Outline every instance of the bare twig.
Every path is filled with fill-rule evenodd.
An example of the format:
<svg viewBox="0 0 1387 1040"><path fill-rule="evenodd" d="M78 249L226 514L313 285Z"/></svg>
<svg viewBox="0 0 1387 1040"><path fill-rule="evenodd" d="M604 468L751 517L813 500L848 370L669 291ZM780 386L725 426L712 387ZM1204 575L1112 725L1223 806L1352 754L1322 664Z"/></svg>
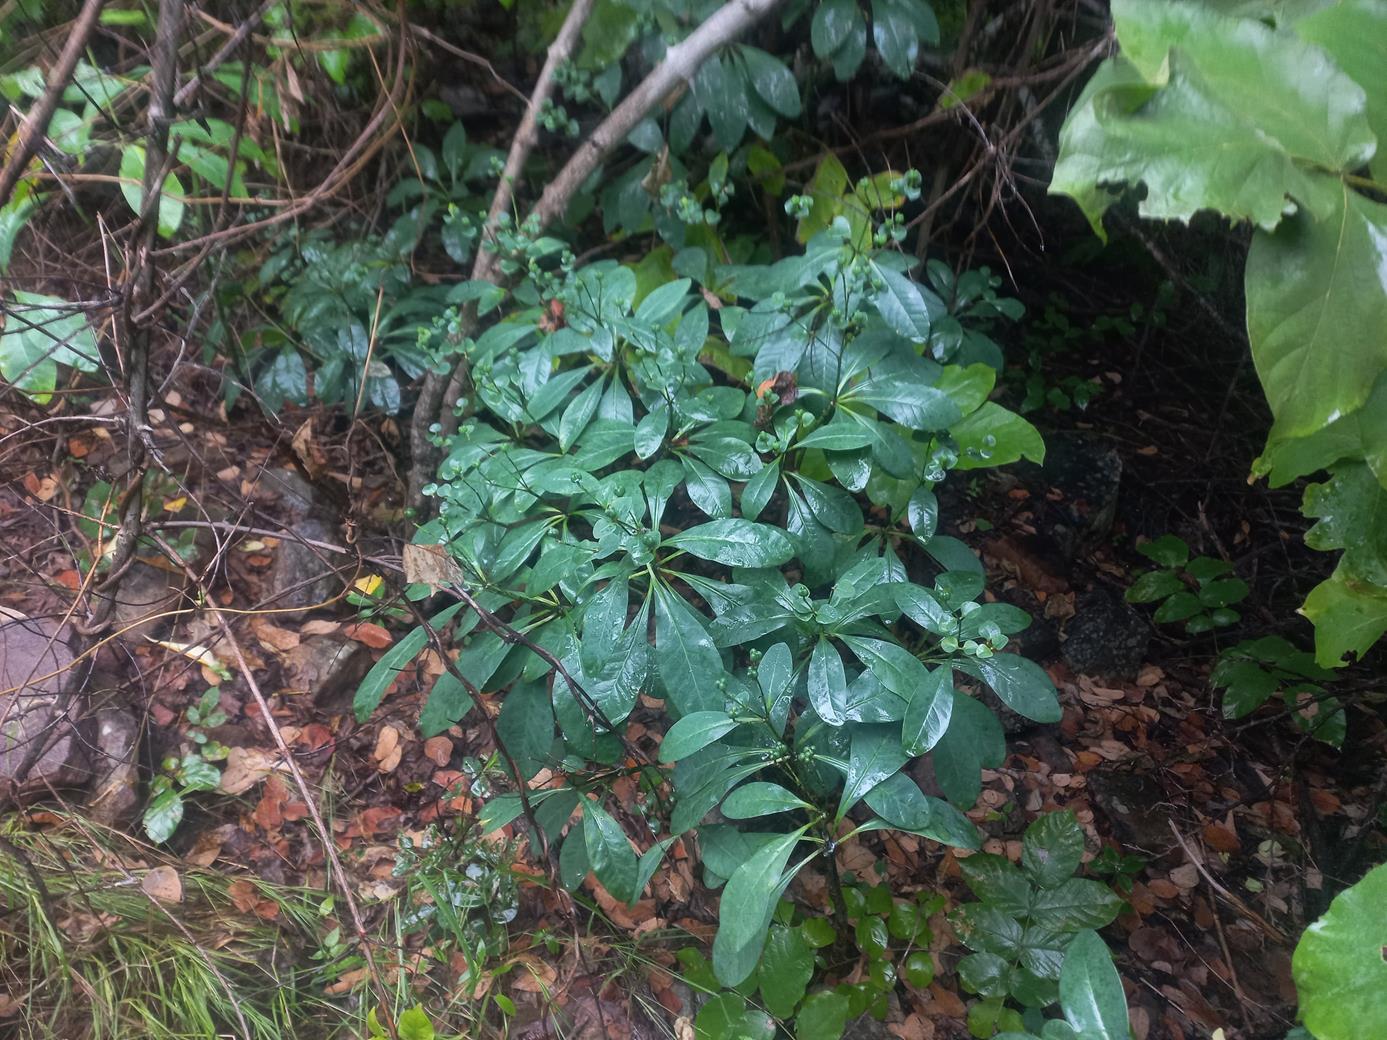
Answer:
<svg viewBox="0 0 1387 1040"><path fill-rule="evenodd" d="M1246 904L1243 900L1216 880L1204 865L1203 858L1194 851L1173 821L1168 821L1172 833L1189 861L1218 896L1256 925L1273 941L1285 945L1288 941L1286 935L1277 927L1269 922Z"/></svg>
<svg viewBox="0 0 1387 1040"><path fill-rule="evenodd" d="M729 43L776 8L782 0L729 0L682 41L669 49L661 61L591 133L547 186L526 221L541 230L564 212L580 187L605 159L654 108L695 77L702 64L718 48ZM445 435L456 428L451 406L467 380L466 360L460 360L445 381L443 374L430 372L424 382L411 426L411 464L409 504L417 508L422 502L421 490L435 459L429 429L440 420ZM504 176L488 219L489 228L509 201L512 186ZM496 282L493 260L484 261L480 251L473 276ZM474 315L464 315L464 336L476 326ZM532 103L526 114L527 122L537 113L539 106ZM483 233L478 248L484 252L489 236ZM586 0L575 0L572 15ZM549 59L544 69L552 76Z"/></svg>
<svg viewBox="0 0 1387 1040"><path fill-rule="evenodd" d="M19 139L8 162L0 172L0 207L8 202L14 188L23 174L45 133L69 78L85 48L87 41L97 22L105 0L85 0L56 63L50 71L45 92L29 112L19 133Z"/></svg>
<svg viewBox="0 0 1387 1040"><path fill-rule="evenodd" d="M126 341L127 441L129 483L121 501L120 526L114 543L110 573L97 589L104 596L94 602L90 619L78 629L85 635L99 634L109 623L123 576L133 561L141 533L145 476L150 326L137 324L133 319L134 308L152 295L155 272L152 254L157 231L163 184L172 164L168 150L169 130L174 118L173 97L177 74L178 42L183 26L184 0L165 0L160 4L152 60L152 86L147 118L146 151L139 229L130 292L123 301L119 321Z"/></svg>
<svg viewBox="0 0 1387 1040"><path fill-rule="evenodd" d="M276 0L264 0L258 8L254 11L237 27L235 31L200 69L174 95L174 105L181 108L200 88L203 78L209 75L222 65L250 35ZM234 150L232 154L233 162L235 155Z"/></svg>
<svg viewBox="0 0 1387 1040"><path fill-rule="evenodd" d="M775 9L782 0L732 0L720 8L685 39L668 50L660 63L609 115L588 137L545 189L531 216L542 228L562 214L579 188L611 152L647 114L677 89L694 77L705 60L718 48L730 42Z"/></svg>
<svg viewBox="0 0 1387 1040"><path fill-rule="evenodd" d="M231 626L216 605L208 588L171 545L156 533L152 538L167 558L198 585L209 614L220 629L241 674L307 808L322 845L329 870L343 897L380 1005L378 1012L391 1036L397 1037L392 1014L390 996L378 969L361 912L337 850L333 833L326 823L321 810L294 755L287 744Z"/></svg>

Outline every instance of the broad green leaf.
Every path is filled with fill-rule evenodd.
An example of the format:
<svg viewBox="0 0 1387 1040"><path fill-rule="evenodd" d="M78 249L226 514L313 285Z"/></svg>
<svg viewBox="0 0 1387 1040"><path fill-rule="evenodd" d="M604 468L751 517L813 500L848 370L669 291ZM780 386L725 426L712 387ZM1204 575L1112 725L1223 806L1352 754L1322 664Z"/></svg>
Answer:
<svg viewBox="0 0 1387 1040"><path fill-rule="evenodd" d="M1183 540L1172 534L1165 534L1153 540L1139 544L1136 548L1139 553L1166 568L1182 568L1189 562L1190 552L1188 544Z"/></svg>
<svg viewBox="0 0 1387 1040"><path fill-rule="evenodd" d="M884 63L898 78L908 79L913 71L918 55L918 39L915 26L902 0L872 0L872 19L873 37L876 48Z"/></svg>
<svg viewBox="0 0 1387 1040"><path fill-rule="evenodd" d="M504 695L496 722L497 735L508 753L525 775L518 779L529 780L549 761L551 748L554 742L554 716L549 694L541 683L524 683L517 685Z"/></svg>
<svg viewBox="0 0 1387 1040"><path fill-rule="evenodd" d="M785 880L782 876L787 862L803 833L802 828L768 842L732 874L722 895L719 910L719 928L713 944L713 965L719 981L728 988L738 986L751 975L759 963L768 927Z"/></svg>
<svg viewBox="0 0 1387 1040"><path fill-rule="evenodd" d="M1117 0L1112 7L1123 55L1107 61L1087 86L1061 131L1061 152L1050 190L1076 197L1096 222L1113 197L1099 190L1099 184L1145 183L1142 216L1188 221L1199 209L1211 209L1273 230L1285 216L1287 194L1309 206L1317 167L1335 171L1362 165L1374 149L1362 89L1333 67L1321 50L1251 19L1230 19L1194 2L1149 3L1144 0Z"/></svg>
<svg viewBox="0 0 1387 1040"><path fill-rule="evenodd" d="M951 668L946 664L937 667L922 684L918 685L908 699L902 724L901 746L911 755L924 755L935 746L947 730L952 712L954 696Z"/></svg>
<svg viewBox="0 0 1387 1040"><path fill-rule="evenodd" d="M852 0L826 0L817 7L811 26L811 41L815 54L822 58L829 58L846 40L857 15L857 4Z"/></svg>
<svg viewBox="0 0 1387 1040"><path fill-rule="evenodd" d="M811 655L806 678L809 701L820 718L831 726L840 726L846 721L845 710L848 694L846 677L840 654L826 637L821 636L816 643Z"/></svg>
<svg viewBox="0 0 1387 1040"><path fill-rule="evenodd" d="M689 528L667 539L664 545L686 551L697 557L730 566L755 568L779 566L789 561L795 554L794 544L779 528L742 519L715 520Z"/></svg>
<svg viewBox="0 0 1387 1040"><path fill-rule="evenodd" d="M87 372L97 371L100 366L100 356L95 336L81 308L58 297L20 291L14 293L14 303L4 307L5 319L0 335L0 375L41 404L46 404L57 382L57 365L62 364Z"/></svg>
<svg viewBox="0 0 1387 1040"><path fill-rule="evenodd" d="M765 1013L750 1007L746 998L739 993L718 993L703 1004L694 1020L694 1040L772 1040L775 1035L775 1022Z"/></svg>
<svg viewBox="0 0 1387 1040"><path fill-rule="evenodd" d="M1315 624L1316 663L1324 668L1341 667L1347 654L1364 655L1387 630L1387 589L1372 583L1361 581L1346 574L1341 566L1327 579L1316 586L1308 596L1300 611Z"/></svg>
<svg viewBox="0 0 1387 1040"><path fill-rule="evenodd" d="M799 115L801 106L799 90L792 72L780 61L764 51L745 45L739 45L737 49L745 63L750 83L760 97L773 109L782 116L793 119Z"/></svg>
<svg viewBox="0 0 1387 1040"><path fill-rule="evenodd" d="M789 1019L804 996L814 968L814 951L805 938L801 929L773 924L757 975L762 1001L769 1012L780 1019Z"/></svg>
<svg viewBox="0 0 1387 1040"><path fill-rule="evenodd" d="M1320 182L1314 191L1327 212L1317 219L1303 211L1285 220L1274 233L1255 233L1248 255L1245 273L1248 331L1257 371L1275 419L1272 439L1311 435L1338 417L1349 415L1366 402L1379 375L1387 368L1387 343L1378 331L1387 326L1387 206L1358 194L1339 182Z"/></svg>
<svg viewBox="0 0 1387 1040"><path fill-rule="evenodd" d="M756 520L769 502L778 484L780 475L780 463L776 461L767 465L758 473L745 483L740 498L740 508L744 517L749 520Z"/></svg>
<svg viewBox="0 0 1387 1040"><path fill-rule="evenodd" d="M969 948L979 952L991 953L1013 962L1019 955L1022 944L1023 928L1020 922L1012 915L989 904L983 903L969 903L961 907L957 913L956 920L959 936Z"/></svg>
<svg viewBox="0 0 1387 1040"><path fill-rule="evenodd" d="M1031 900L1031 885L1024 873L1007 859L999 855L985 853L960 859L959 865L965 881L976 897L991 907L1011 916L1019 916L1027 913Z"/></svg>
<svg viewBox="0 0 1387 1040"><path fill-rule="evenodd" d="M849 998L844 994L835 990L823 990L810 995L804 1002L795 1019L795 1040L840 1040L846 1027L849 1013Z"/></svg>
<svg viewBox="0 0 1387 1040"><path fill-rule="evenodd" d="M1095 931L1081 931L1068 946L1060 979L1060 1001L1069 1024L1086 1040L1129 1040L1130 1034L1128 1010L1124 991L1107 946ZM1320 1040L1333 1040L1322 1035Z"/></svg>
<svg viewBox="0 0 1387 1040"><path fill-rule="evenodd" d="M983 767L998 768L1005 759L1006 746L1001 724L990 710L973 698L961 693L956 694L949 728L932 753L936 777L945 795L953 804L965 810L973 808L981 789L980 771Z"/></svg>
<svg viewBox="0 0 1387 1040"><path fill-rule="evenodd" d="M910 758L901 748L899 732L895 727L887 725L858 725L852 732L849 757L843 790L835 818L839 820L873 788L900 770Z"/></svg>
<svg viewBox="0 0 1387 1040"><path fill-rule="evenodd" d="M892 827L928 837L939 842L961 848L976 849L981 846L977 829L967 818L947 802L924 795L916 783L901 771L883 781L867 793L863 801Z"/></svg>
<svg viewBox="0 0 1387 1040"><path fill-rule="evenodd" d="M873 265L873 272L882 284L873 297L873 303L887 324L900 335L914 342L924 342L928 339L931 325L930 314L920 287L904 275L884 265Z"/></svg>
<svg viewBox="0 0 1387 1040"><path fill-rule="evenodd" d="M123 148L119 171L121 192L133 212L138 216L141 212L146 160L146 151L142 145L130 144ZM177 232L182 223L187 193L179 179L171 173L164 180L157 207L157 230L161 237L170 238Z"/></svg>
<svg viewBox="0 0 1387 1040"><path fill-rule="evenodd" d="M1085 843L1083 831L1071 811L1048 813L1040 817L1026 829L1022 847L1022 866L1033 883L1042 888L1055 887L1069 878L1078 868L1081 862Z"/></svg>
<svg viewBox="0 0 1387 1040"><path fill-rule="evenodd" d="M141 821L146 834L155 844L167 841L174 833L183 819L184 807L182 796L177 790L170 788L161 792L152 799L146 808Z"/></svg>
<svg viewBox="0 0 1387 1040"><path fill-rule="evenodd" d="M1170 596L1187 590L1186 585L1175 572L1166 570L1153 570L1140 575L1126 591L1124 598L1131 603L1147 603L1165 599Z"/></svg>
<svg viewBox="0 0 1387 1040"><path fill-rule="evenodd" d="M933 491L922 485L912 493L907 506L907 519L913 532L917 537L927 540L933 538L937 531L939 515L937 499Z"/></svg>
<svg viewBox="0 0 1387 1040"><path fill-rule="evenodd" d="M419 717L419 728L425 737L436 735L463 717L472 706L469 692L464 684L450 671L439 677ZM512 650L512 645L491 631L474 636L455 661L457 669L473 686L482 689Z"/></svg>
<svg viewBox="0 0 1387 1040"><path fill-rule="evenodd" d="M730 516L732 500L730 487L727 480L696 459L685 456L681 459L686 475L686 490L691 500L705 514L714 518L724 518Z"/></svg>
<svg viewBox="0 0 1387 1040"><path fill-rule="evenodd" d="M707 114L719 147L730 153L737 147L745 133L748 116L747 85L740 65L715 54L702 64L693 82L694 92Z"/></svg>
<svg viewBox="0 0 1387 1040"><path fill-rule="evenodd" d="M897 606L913 621L927 631L942 636L954 633L959 626L953 614L940 603L933 594L919 586L907 583L899 583L892 586L892 593Z"/></svg>
<svg viewBox="0 0 1387 1040"><path fill-rule="evenodd" d="M949 395L930 384L930 378L922 363L893 363L875 366L869 379L852 390L853 399L862 401L910 429L929 432L948 429L958 423L961 417L958 407Z"/></svg>
<svg viewBox="0 0 1387 1040"><path fill-rule="evenodd" d="M584 807L583 818L584 839L591 868L599 880L612 896L628 904L633 903L639 894L635 887L638 869L637 857L620 825L598 803L589 801Z"/></svg>
<svg viewBox="0 0 1387 1040"><path fill-rule="evenodd" d="M986 682L1006 705L1022 716L1036 722L1051 723L1060 721L1062 714L1054 684L1044 670L1034 662L1016 654L1006 653L986 659L979 658L962 666Z"/></svg>
<svg viewBox="0 0 1387 1040"><path fill-rule="evenodd" d="M400 672L420 654L428 641L428 631L422 626L417 626L387 650L367 674L357 689L353 702L354 714L358 722L364 722L378 706L387 688L393 683ZM465 604L458 602L434 615L430 620L430 625L436 629L447 623Z"/></svg>
<svg viewBox="0 0 1387 1040"><path fill-rule="evenodd" d="M737 727L737 723L724 711L698 711L684 716L674 723L666 733L660 745L659 760L666 763L678 761L711 744Z"/></svg>
<svg viewBox="0 0 1387 1040"><path fill-rule="evenodd" d="M560 449L565 452L573 445L595 415L606 380L599 378L582 391L564 410L559 424L558 439Z"/></svg>
<svg viewBox="0 0 1387 1040"><path fill-rule="evenodd" d="M794 474L794 479L809 509L819 523L830 530L841 534L858 535L863 531L864 521L861 509L853 498L842 489Z"/></svg>
<svg viewBox="0 0 1387 1040"><path fill-rule="evenodd" d="M1318 521L1305 535L1306 545L1322 551L1344 550L1340 565L1344 575L1379 586L1387 586L1387 490L1378 481L1365 463L1346 463L1336 467L1330 482L1310 485L1306 490L1301 513Z"/></svg>
<svg viewBox="0 0 1387 1040"><path fill-rule="evenodd" d="M956 469L967 470L1007 465L1025 458L1040 465L1045 460L1045 444L1039 432L1028 420L992 401L986 401L976 410L951 427L949 431L959 446L960 456Z"/></svg>
<svg viewBox="0 0 1387 1040"><path fill-rule="evenodd" d="M884 640L870 639L854 636L844 636L844 642L883 685L910 703L921 689L937 689L937 681L932 683L930 674L924 665L908 651L896 644Z"/></svg>
<svg viewBox="0 0 1387 1040"><path fill-rule="evenodd" d="M810 809L814 807L778 784L759 781L739 786L724 799L721 808L723 815L730 819L740 820L800 809Z"/></svg>
<svg viewBox="0 0 1387 1040"><path fill-rule="evenodd" d="M797 446L803 448L815 447L825 450L846 451L871 446L874 440L869 430L860 423L836 415L829 423L815 429L797 442Z"/></svg>
<svg viewBox="0 0 1387 1040"><path fill-rule="evenodd" d="M703 711L720 711L723 707L723 696L717 685L724 672L721 657L706 629L702 618L677 594L665 586L657 585L655 591L655 660L660 677L674 707L682 714Z"/></svg>
<svg viewBox="0 0 1387 1040"><path fill-rule="evenodd" d="M574 825L564 838L560 851L559 874L561 883L566 890L573 892L580 888L590 871L590 867L585 840L585 828L580 825Z"/></svg>
<svg viewBox="0 0 1387 1040"><path fill-rule="evenodd" d="M1348 74L1366 93L1366 116L1379 146L1370 167L1380 182L1387 170L1387 85L1382 73L1387 66L1387 6L1380 0L1341 0L1329 5L1307 5L1313 12L1293 22L1293 29L1297 36L1321 47L1331 55L1339 69Z"/></svg>
<svg viewBox="0 0 1387 1040"><path fill-rule="evenodd" d="M1387 864L1372 869L1361 881L1336 896L1325 915L1309 927L1298 943L1293 956L1293 970L1303 1022L1317 1040L1355 1040L1359 1037L1387 1035L1387 961L1381 954L1387 946L1387 922L1382 909L1387 906Z"/></svg>
<svg viewBox="0 0 1387 1040"><path fill-rule="evenodd" d="M1039 890L1032 899L1029 910L1032 921L1048 928L1065 931L1101 927L1111 922L1120 910L1122 902L1108 887L1094 880L1073 878L1055 887Z"/></svg>
<svg viewBox="0 0 1387 1040"><path fill-rule="evenodd" d="M397 1024L397 1030L400 1040L434 1040L436 1034L431 1021L426 1011L421 1007L417 1005L406 1010L400 1014Z"/></svg>

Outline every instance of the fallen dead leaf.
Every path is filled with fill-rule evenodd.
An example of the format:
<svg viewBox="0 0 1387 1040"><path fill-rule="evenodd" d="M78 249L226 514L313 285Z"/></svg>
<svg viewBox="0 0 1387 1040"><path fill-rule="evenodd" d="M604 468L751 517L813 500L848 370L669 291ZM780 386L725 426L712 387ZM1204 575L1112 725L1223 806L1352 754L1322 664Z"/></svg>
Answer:
<svg viewBox="0 0 1387 1040"><path fill-rule="evenodd" d="M286 652L295 648L300 644L300 635L296 632L276 625L262 618L255 618L252 623L252 628L258 641L268 649Z"/></svg>
<svg viewBox="0 0 1387 1040"><path fill-rule="evenodd" d="M277 756L262 749L246 747L232 747L229 751L220 784L221 792L232 795L240 795L249 790L271 773L276 767Z"/></svg>
<svg viewBox="0 0 1387 1040"><path fill-rule="evenodd" d="M326 456L314 437L313 428L313 420L310 418L303 423L294 434L291 443L291 447L311 479L315 480L322 475L327 466Z"/></svg>
<svg viewBox="0 0 1387 1040"><path fill-rule="evenodd" d="M447 765L451 758L453 745L448 737L440 735L427 739L424 744L424 755L436 765L442 767Z"/></svg>
<svg viewBox="0 0 1387 1040"><path fill-rule="evenodd" d="M460 567L443 545L408 544L403 547L403 562L407 583L426 583L435 593L440 588L461 584L463 577Z"/></svg>
<svg viewBox="0 0 1387 1040"><path fill-rule="evenodd" d="M150 870L141 881L141 888L149 896L159 902L175 904L183 902L183 887L181 879L175 869L170 866L159 866Z"/></svg>
<svg viewBox="0 0 1387 1040"><path fill-rule="evenodd" d="M362 643L373 649L384 649L392 644L393 638L385 627L369 622L360 622L345 626L343 632L347 637Z"/></svg>
<svg viewBox="0 0 1387 1040"><path fill-rule="evenodd" d="M336 632L342 627L340 622L321 619L311 619L301 626L300 633L305 636L331 634Z"/></svg>
<svg viewBox="0 0 1387 1040"><path fill-rule="evenodd" d="M386 725L379 732L376 746L373 752L373 758L377 764L378 771L387 774L392 772L399 766L403 751L400 732L392 726Z"/></svg>
<svg viewBox="0 0 1387 1040"><path fill-rule="evenodd" d="M53 498L58 489L58 481L51 475L40 478L32 472L24 474L23 483L26 491L32 496L42 502L46 502Z"/></svg>

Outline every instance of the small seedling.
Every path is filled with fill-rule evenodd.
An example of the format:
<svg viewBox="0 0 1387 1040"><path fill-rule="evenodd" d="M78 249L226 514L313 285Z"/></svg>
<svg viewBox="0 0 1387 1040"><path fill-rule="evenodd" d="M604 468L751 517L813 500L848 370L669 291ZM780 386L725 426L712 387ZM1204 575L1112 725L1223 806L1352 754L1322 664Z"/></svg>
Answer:
<svg viewBox="0 0 1387 1040"><path fill-rule="evenodd" d="M1299 650L1281 637L1270 636L1236 644L1221 655L1210 676L1210 683L1224 691L1223 712L1226 718L1236 719L1248 716L1274 697L1284 702L1297 726L1304 732L1335 747L1341 746L1346 734L1346 716L1339 700L1327 694L1324 684L1335 679L1335 672L1316 666L1313 653Z"/></svg>
<svg viewBox="0 0 1387 1040"><path fill-rule="evenodd" d="M1160 603L1153 616L1158 623L1184 623L1187 634L1197 635L1234 624L1241 619L1241 614L1231 607L1247 596L1249 589L1245 582L1231 574L1233 566L1225 561L1205 556L1191 558L1188 544L1176 536L1168 534L1138 546L1136 550L1159 566L1139 576L1124 596L1129 603Z"/></svg>
<svg viewBox="0 0 1387 1040"><path fill-rule="evenodd" d="M150 801L141 820L146 833L154 842L166 842L177 829L184 816L184 797L192 792L216 790L221 782L221 768L217 763L226 759L230 749L209 737L206 730L224 724L226 716L219 706L220 688L213 687L206 690L197 702L188 708L185 716L189 724L188 741L181 756L175 754L167 756L161 764L161 772L151 781Z"/></svg>

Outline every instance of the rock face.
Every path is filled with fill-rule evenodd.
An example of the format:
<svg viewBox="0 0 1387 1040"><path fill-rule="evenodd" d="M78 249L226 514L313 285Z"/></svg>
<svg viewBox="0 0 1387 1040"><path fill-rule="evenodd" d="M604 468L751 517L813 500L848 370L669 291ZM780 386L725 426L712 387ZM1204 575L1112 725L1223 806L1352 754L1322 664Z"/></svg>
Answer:
<svg viewBox="0 0 1387 1040"><path fill-rule="evenodd" d="M306 638L285 655L285 687L293 692L311 695L316 706L329 711L341 708L352 699L358 685L372 665L372 655L363 644L337 634L325 634Z"/></svg>
<svg viewBox="0 0 1387 1040"><path fill-rule="evenodd" d="M76 787L85 781L90 773L89 742L83 726L71 720L78 708L69 695L80 691L88 670L85 662L76 661L69 631L54 621L7 614L0 615L0 795L22 800L53 789Z"/></svg>
<svg viewBox="0 0 1387 1040"><path fill-rule="evenodd" d="M95 746L91 791L86 808L92 819L107 826L122 827L133 819L140 804L138 757L140 729L133 713L122 708L111 707L97 711L95 717Z"/></svg>
<svg viewBox="0 0 1387 1040"><path fill-rule="evenodd" d="M163 638L177 618L173 612L192 606L185 596L186 575L136 559L122 577L112 615L112 630L126 640L142 644L147 638Z"/></svg>
<svg viewBox="0 0 1387 1040"><path fill-rule="evenodd" d="M1066 559L1072 561L1085 549L1108 534L1116 517L1119 488L1123 466L1117 449L1090 435L1061 433L1047 436L1044 466L1017 465L1023 480L1033 491L1036 508L1035 524L1041 535Z"/></svg>
<svg viewBox="0 0 1387 1040"><path fill-rule="evenodd" d="M342 593L342 584L334 570L333 556L304 543L308 541L337 542L340 537L331 524L331 511L321 495L297 473L287 470L266 470L261 473L257 491L275 495L286 529L274 554L274 565L269 578L268 593L274 598L267 606L307 611L327 602Z"/></svg>
<svg viewBox="0 0 1387 1040"><path fill-rule="evenodd" d="M1133 678L1144 662L1151 636L1150 624L1114 591L1099 587L1083 593L1077 598L1074 615L1068 622L1062 650L1065 660L1075 673L1116 678Z"/></svg>

